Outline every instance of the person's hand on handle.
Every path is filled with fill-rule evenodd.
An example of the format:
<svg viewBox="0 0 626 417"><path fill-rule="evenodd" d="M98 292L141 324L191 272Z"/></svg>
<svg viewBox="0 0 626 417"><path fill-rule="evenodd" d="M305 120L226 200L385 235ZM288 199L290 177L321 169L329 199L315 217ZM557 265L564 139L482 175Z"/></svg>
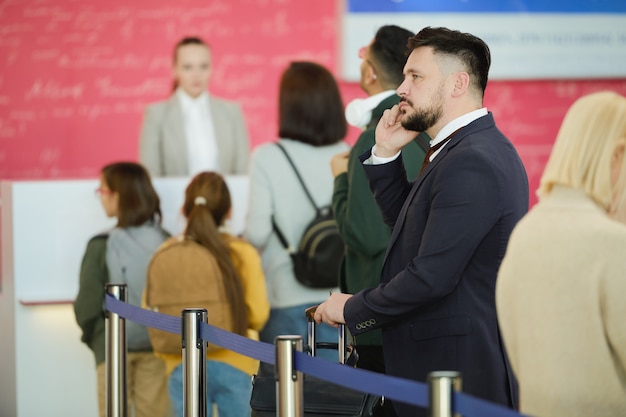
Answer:
<svg viewBox="0 0 626 417"><path fill-rule="evenodd" d="M352 295L351 294L335 293L330 295L330 296L326 301L319 305L315 311L314 319L318 324L323 322L337 328L339 324L345 324L343 312L345 304Z"/></svg>
<svg viewBox="0 0 626 417"><path fill-rule="evenodd" d="M409 105L405 102L401 102L397 105L395 105L390 109L385 110L376 128L375 137L376 135L376 156L385 158L394 156L406 145L415 138L416 132L407 130L401 124L401 119L403 115L402 108Z"/></svg>

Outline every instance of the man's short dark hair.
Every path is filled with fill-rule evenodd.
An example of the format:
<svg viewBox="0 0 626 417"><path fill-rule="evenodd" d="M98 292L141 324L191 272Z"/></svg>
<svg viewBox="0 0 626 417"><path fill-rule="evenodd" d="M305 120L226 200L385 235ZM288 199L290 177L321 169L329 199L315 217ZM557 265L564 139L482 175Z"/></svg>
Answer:
<svg viewBox="0 0 626 417"><path fill-rule="evenodd" d="M393 89L397 88L403 81L403 70L407 59L406 50L407 40L414 35L414 33L398 26L392 25L387 25L379 28L369 49L371 61L379 77L381 82L386 88Z"/></svg>
<svg viewBox="0 0 626 417"><path fill-rule="evenodd" d="M408 53L419 47L431 47L435 54L447 55L455 57L465 64L474 87L483 94L486 88L491 60L489 47L483 40L471 34L440 27L434 28L430 27L426 27L408 40Z"/></svg>

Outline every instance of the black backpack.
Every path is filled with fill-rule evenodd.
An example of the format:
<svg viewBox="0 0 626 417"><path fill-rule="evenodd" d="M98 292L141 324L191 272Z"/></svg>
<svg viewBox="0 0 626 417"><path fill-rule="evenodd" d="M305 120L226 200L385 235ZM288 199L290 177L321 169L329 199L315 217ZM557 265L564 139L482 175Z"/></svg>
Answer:
<svg viewBox="0 0 626 417"><path fill-rule="evenodd" d="M302 285L313 288L329 288L338 286L339 280L339 271L345 248L330 206L318 208L293 162L286 151L281 145L277 144L278 148L282 151L293 169L316 213L314 217L307 226L296 250L292 249L272 216L273 228L282 244L289 254L293 262L294 273L296 278Z"/></svg>

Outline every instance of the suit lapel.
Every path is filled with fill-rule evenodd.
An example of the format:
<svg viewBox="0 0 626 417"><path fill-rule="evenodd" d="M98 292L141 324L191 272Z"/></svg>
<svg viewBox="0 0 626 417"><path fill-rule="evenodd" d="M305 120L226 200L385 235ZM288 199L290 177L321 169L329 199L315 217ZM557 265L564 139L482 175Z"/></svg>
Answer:
<svg viewBox="0 0 626 417"><path fill-rule="evenodd" d="M167 153L166 159L172 161L175 166L180 167L176 171L186 174L189 172L187 151L188 152L187 138L185 133L183 115L181 105L175 94L166 103L167 109L163 123L164 129L164 140L168 144L164 147Z"/></svg>
<svg viewBox="0 0 626 417"><path fill-rule="evenodd" d="M224 161L230 161L230 149L228 141L229 136L227 126L225 122L227 118L226 110L220 101L209 96L210 104L210 109L213 128L218 151L219 152L218 159L218 163L220 167L220 171L225 171L227 167L224 165Z"/></svg>
<svg viewBox="0 0 626 417"><path fill-rule="evenodd" d="M387 258L399 235L403 227L405 222L409 204L413 199L428 172L428 168L435 162L433 161L427 168L422 175L413 181L411 189L406 199L400 212L397 220L394 226L389 242L385 256L385 260L383 266L386 262Z"/></svg>
<svg viewBox="0 0 626 417"><path fill-rule="evenodd" d="M392 248L395 244L404 225L406 219L408 208L422 184L426 179L430 173L446 156L452 149L460 143L462 139L470 134L488 127L496 125L490 112L488 115L480 118L464 127L451 139L449 143L444 146L434 160L428 164L423 173L415 180L399 214L398 218L395 224L390 238L385 257L384 266L386 264L387 258Z"/></svg>
<svg viewBox="0 0 626 417"><path fill-rule="evenodd" d="M456 138L453 138L447 145L442 148L433 161L428 164L423 173L414 180L410 191L404 203L392 232L392 233L388 247L388 251L395 242L405 222L408 209L408 207L413 200L420 187L433 168L443 160L451 148L460 140L463 135L459 133ZM456 141L452 143L455 139Z"/></svg>

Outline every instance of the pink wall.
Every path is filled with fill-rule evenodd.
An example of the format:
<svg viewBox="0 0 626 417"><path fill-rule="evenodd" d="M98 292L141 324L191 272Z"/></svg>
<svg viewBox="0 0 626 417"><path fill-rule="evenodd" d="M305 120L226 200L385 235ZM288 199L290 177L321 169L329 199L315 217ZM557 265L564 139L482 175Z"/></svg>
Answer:
<svg viewBox="0 0 626 417"><path fill-rule="evenodd" d="M99 0L87 2L76 0L22 0L3 2L0 9L0 179L92 178L103 164L117 159L135 159L143 109L147 103L166 98L171 88L170 67L172 45L183 35L197 34L208 40L213 48L215 67L211 88L213 94L239 101L244 109L253 146L276 139L276 98L278 77L290 60L315 60L337 72L339 63L340 0L305 2L294 0L232 0L228 1L172 0ZM495 115L500 127L512 140L521 154L531 180L531 201L558 127L566 109L579 95L607 88L626 95L625 79L586 81L492 81L487 89L486 104ZM356 83L340 82L345 101L363 95ZM353 142L358 132L351 130L347 141Z"/></svg>

